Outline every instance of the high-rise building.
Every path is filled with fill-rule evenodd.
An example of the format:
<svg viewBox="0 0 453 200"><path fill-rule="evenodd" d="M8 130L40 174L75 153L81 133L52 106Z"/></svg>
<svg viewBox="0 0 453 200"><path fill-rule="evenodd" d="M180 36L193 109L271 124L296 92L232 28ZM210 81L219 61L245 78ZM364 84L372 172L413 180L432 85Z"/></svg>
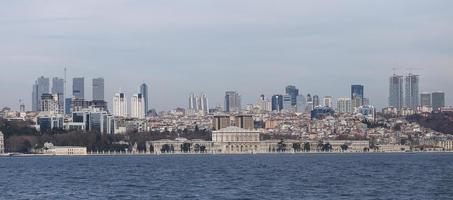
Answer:
<svg viewBox="0 0 453 200"><path fill-rule="evenodd" d="M320 105L319 95L318 97L318 95L314 95L312 99L314 100L312 100L313 104L313 107L316 107Z"/></svg>
<svg viewBox="0 0 453 200"><path fill-rule="evenodd" d="M228 113L240 112L241 110L241 96L235 91L226 91L225 94L224 111Z"/></svg>
<svg viewBox="0 0 453 200"><path fill-rule="evenodd" d="M299 91L294 85L290 85L285 88L286 92L286 94L290 96L291 98L291 104L292 106L296 106L297 100L297 96L299 95Z"/></svg>
<svg viewBox="0 0 453 200"><path fill-rule="evenodd" d="M323 99L323 105L327 107L333 108L333 100L332 96L325 96Z"/></svg>
<svg viewBox="0 0 453 200"><path fill-rule="evenodd" d="M54 95L46 93L41 96L41 111L46 112L48 112L52 114L61 114L63 113L63 109L60 104L60 98L62 97L61 94L54 94Z"/></svg>
<svg viewBox="0 0 453 200"><path fill-rule="evenodd" d="M405 77L405 106L408 108L416 109L419 105L419 77L418 75L410 74L409 75Z"/></svg>
<svg viewBox="0 0 453 200"><path fill-rule="evenodd" d="M350 113L352 112L351 105L351 99L347 97L340 97L342 98L338 98L337 103L337 111L340 113Z"/></svg>
<svg viewBox="0 0 453 200"><path fill-rule="evenodd" d="M202 93L200 96L200 98L201 106L199 110L204 114L207 114L209 111L208 97L207 96L205 93Z"/></svg>
<svg viewBox="0 0 453 200"><path fill-rule="evenodd" d="M231 120L229 115L215 115L213 119L213 130L218 130L231 126Z"/></svg>
<svg viewBox="0 0 453 200"><path fill-rule="evenodd" d="M57 95L59 100L59 106L62 110L64 107L64 91L65 93L64 84L64 79L56 77L55 76L52 80L52 91L51 91L53 95Z"/></svg>
<svg viewBox="0 0 453 200"><path fill-rule="evenodd" d="M440 91L438 92L433 92L432 95L432 107L434 111L438 111L441 108L445 107L445 93Z"/></svg>
<svg viewBox="0 0 453 200"><path fill-rule="evenodd" d="M283 108L283 95L273 95L271 100L272 102L272 111L276 111L278 112L282 110Z"/></svg>
<svg viewBox="0 0 453 200"><path fill-rule="evenodd" d="M113 99L113 112L114 116L125 117L127 117L127 101L124 93L116 93Z"/></svg>
<svg viewBox="0 0 453 200"><path fill-rule="evenodd" d="M142 95L142 94L134 94L131 98L131 117L134 118L142 119L146 116L145 115L144 99Z"/></svg>
<svg viewBox="0 0 453 200"><path fill-rule="evenodd" d="M296 112L300 113L304 113L305 111L306 104L306 100L304 95L298 95L296 101Z"/></svg>
<svg viewBox="0 0 453 200"><path fill-rule="evenodd" d="M432 106L431 101L431 93L422 93L420 94L420 98L421 106L424 107L430 107Z"/></svg>
<svg viewBox="0 0 453 200"><path fill-rule="evenodd" d="M43 94L48 94L49 92L49 78L46 78L42 76L38 78L33 86L32 99L32 111L41 111L42 109L42 107L41 98Z"/></svg>
<svg viewBox="0 0 453 200"><path fill-rule="evenodd" d="M364 93L364 86L362 85L352 85L351 88L351 100L352 106L353 108L357 108L363 105Z"/></svg>
<svg viewBox="0 0 453 200"><path fill-rule="evenodd" d="M150 108L149 107L149 100L148 85L146 83L142 83L144 84L141 84L140 88L140 92L142 95L144 100L145 114L148 113Z"/></svg>
<svg viewBox="0 0 453 200"><path fill-rule="evenodd" d="M256 107L258 107L260 111L264 111L271 112L272 110L272 102L268 99L266 99L264 95L261 95L259 99L256 104Z"/></svg>
<svg viewBox="0 0 453 200"><path fill-rule="evenodd" d="M389 78L389 106L392 107L397 108L399 111L403 106L403 77L395 74Z"/></svg>
<svg viewBox="0 0 453 200"><path fill-rule="evenodd" d="M254 120L252 115L237 115L239 116L235 116L235 126L245 129L252 130L254 129Z"/></svg>
<svg viewBox="0 0 453 200"><path fill-rule="evenodd" d="M292 105L292 97L289 95L283 95L283 110L286 112L293 112L295 110L295 106Z"/></svg>
<svg viewBox="0 0 453 200"><path fill-rule="evenodd" d="M102 78L94 78L92 81L92 96L94 101L103 101L105 100L105 96L104 90L105 88L104 83L104 79Z"/></svg>
<svg viewBox="0 0 453 200"><path fill-rule="evenodd" d="M56 77L55 76L52 80L52 88L51 93L54 94L63 94L64 92L64 79Z"/></svg>
<svg viewBox="0 0 453 200"><path fill-rule="evenodd" d="M193 93L192 92L189 96L189 103L188 110L189 114L206 114L209 112L208 101L207 95L204 93L199 94L201 95L196 95Z"/></svg>
<svg viewBox="0 0 453 200"><path fill-rule="evenodd" d="M73 78L73 96L78 99L85 99L84 83L84 79L83 77L79 77L77 78Z"/></svg>

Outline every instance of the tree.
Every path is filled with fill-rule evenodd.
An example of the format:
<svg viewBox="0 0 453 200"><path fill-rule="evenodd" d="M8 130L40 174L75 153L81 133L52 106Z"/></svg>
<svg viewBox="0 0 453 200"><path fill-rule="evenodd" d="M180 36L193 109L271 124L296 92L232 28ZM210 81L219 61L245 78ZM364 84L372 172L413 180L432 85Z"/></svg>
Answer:
<svg viewBox="0 0 453 200"><path fill-rule="evenodd" d="M206 151L206 147L203 145L201 146L200 147L200 152L203 153Z"/></svg>
<svg viewBox="0 0 453 200"><path fill-rule="evenodd" d="M321 150L325 152L329 152L332 151L332 147L330 143L325 143L327 144L324 144Z"/></svg>
<svg viewBox="0 0 453 200"><path fill-rule="evenodd" d="M191 144L189 143L184 143L182 144L181 145L181 152L188 153L186 152L190 152L191 146Z"/></svg>
<svg viewBox="0 0 453 200"><path fill-rule="evenodd" d="M199 144L195 144L194 147L194 151L197 153L201 151L200 149L200 145Z"/></svg>
<svg viewBox="0 0 453 200"><path fill-rule="evenodd" d="M171 146L167 144L164 144L161 149L162 154L163 153L167 153L171 152Z"/></svg>
<svg viewBox="0 0 453 200"><path fill-rule="evenodd" d="M300 152L301 150L301 144L299 143L293 143L293 148L295 152Z"/></svg>
<svg viewBox="0 0 453 200"><path fill-rule="evenodd" d="M306 152L310 152L310 143L309 142L305 142L304 145L304 151Z"/></svg>
<svg viewBox="0 0 453 200"><path fill-rule="evenodd" d="M344 144L340 146L342 150L343 151L347 151L349 147L347 144Z"/></svg>
<svg viewBox="0 0 453 200"><path fill-rule="evenodd" d="M320 140L317 145L317 149L318 151L322 151L324 146L324 145L323 141Z"/></svg>
<svg viewBox="0 0 453 200"><path fill-rule="evenodd" d="M286 146L288 146L284 143L283 138L277 145L277 151L280 152L285 152L286 150Z"/></svg>

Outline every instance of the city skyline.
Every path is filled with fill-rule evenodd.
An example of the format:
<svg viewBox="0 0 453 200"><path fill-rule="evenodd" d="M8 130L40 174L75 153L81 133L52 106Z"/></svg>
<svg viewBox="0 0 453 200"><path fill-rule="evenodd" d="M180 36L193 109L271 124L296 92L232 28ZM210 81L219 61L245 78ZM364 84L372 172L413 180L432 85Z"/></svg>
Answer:
<svg viewBox="0 0 453 200"><path fill-rule="evenodd" d="M352 1L324 3L291 1L280 3L276 8L271 1L252 1L248 3L199 1L191 4L170 5L160 2L109 3L102 13L97 12L96 6L90 7L80 2L64 2L42 1L35 3L17 1L0 4L0 10L3 15L1 23L5 31L0 38L2 57L0 65L9 74L0 80L0 91L6 95L0 100L0 105L19 109L19 99L23 99L30 111L30 87L38 76L53 77L64 77L63 67L67 67L69 77L85 77L85 86L91 85L87 80L102 76L106 81L105 96L111 105L111 99L120 88L130 94L135 93L138 85L146 81L152 88L149 93L150 107L159 110L167 110L186 105L186 95L192 91L203 91L210 96L210 106L223 105L223 91L236 90L243 96L243 105L256 102L260 95L284 94L284 86L295 85L301 94L317 94L321 98L325 96L341 97L348 96L351 84L364 85L371 104L379 108L386 107L388 100L388 78L392 73L392 68L397 67L397 74L405 75L411 72L420 75L420 92L445 91L447 105L453 105L451 82L453 72L451 50L453 15L448 8L453 2L443 1L426 2L414 0L409 7L405 1L387 2L362 2ZM95 1L93 5L102 6L108 1ZM71 90L71 81L68 77L67 93ZM119 19L118 11L129 17ZM87 98L92 98L86 91Z"/></svg>

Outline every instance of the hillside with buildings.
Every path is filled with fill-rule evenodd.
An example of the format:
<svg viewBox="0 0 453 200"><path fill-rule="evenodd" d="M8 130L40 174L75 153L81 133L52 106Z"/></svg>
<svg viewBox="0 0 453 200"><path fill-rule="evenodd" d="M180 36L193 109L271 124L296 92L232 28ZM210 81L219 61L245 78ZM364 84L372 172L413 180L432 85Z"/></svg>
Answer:
<svg viewBox="0 0 453 200"><path fill-rule="evenodd" d="M442 133L449 134L453 135L453 112L440 112L436 113L424 114L420 114L412 115L407 117L407 120L411 122L416 122L420 124L422 126Z"/></svg>

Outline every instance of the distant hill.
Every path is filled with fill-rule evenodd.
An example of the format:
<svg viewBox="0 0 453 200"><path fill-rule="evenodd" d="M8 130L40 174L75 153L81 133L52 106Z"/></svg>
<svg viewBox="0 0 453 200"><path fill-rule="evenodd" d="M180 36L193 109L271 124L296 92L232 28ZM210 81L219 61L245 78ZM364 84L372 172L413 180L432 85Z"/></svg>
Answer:
<svg viewBox="0 0 453 200"><path fill-rule="evenodd" d="M408 116L407 119L410 122L416 122L420 124L422 126L426 128L429 128L436 131L447 134L452 134L453 136L453 112L444 112L440 113L420 114Z"/></svg>

